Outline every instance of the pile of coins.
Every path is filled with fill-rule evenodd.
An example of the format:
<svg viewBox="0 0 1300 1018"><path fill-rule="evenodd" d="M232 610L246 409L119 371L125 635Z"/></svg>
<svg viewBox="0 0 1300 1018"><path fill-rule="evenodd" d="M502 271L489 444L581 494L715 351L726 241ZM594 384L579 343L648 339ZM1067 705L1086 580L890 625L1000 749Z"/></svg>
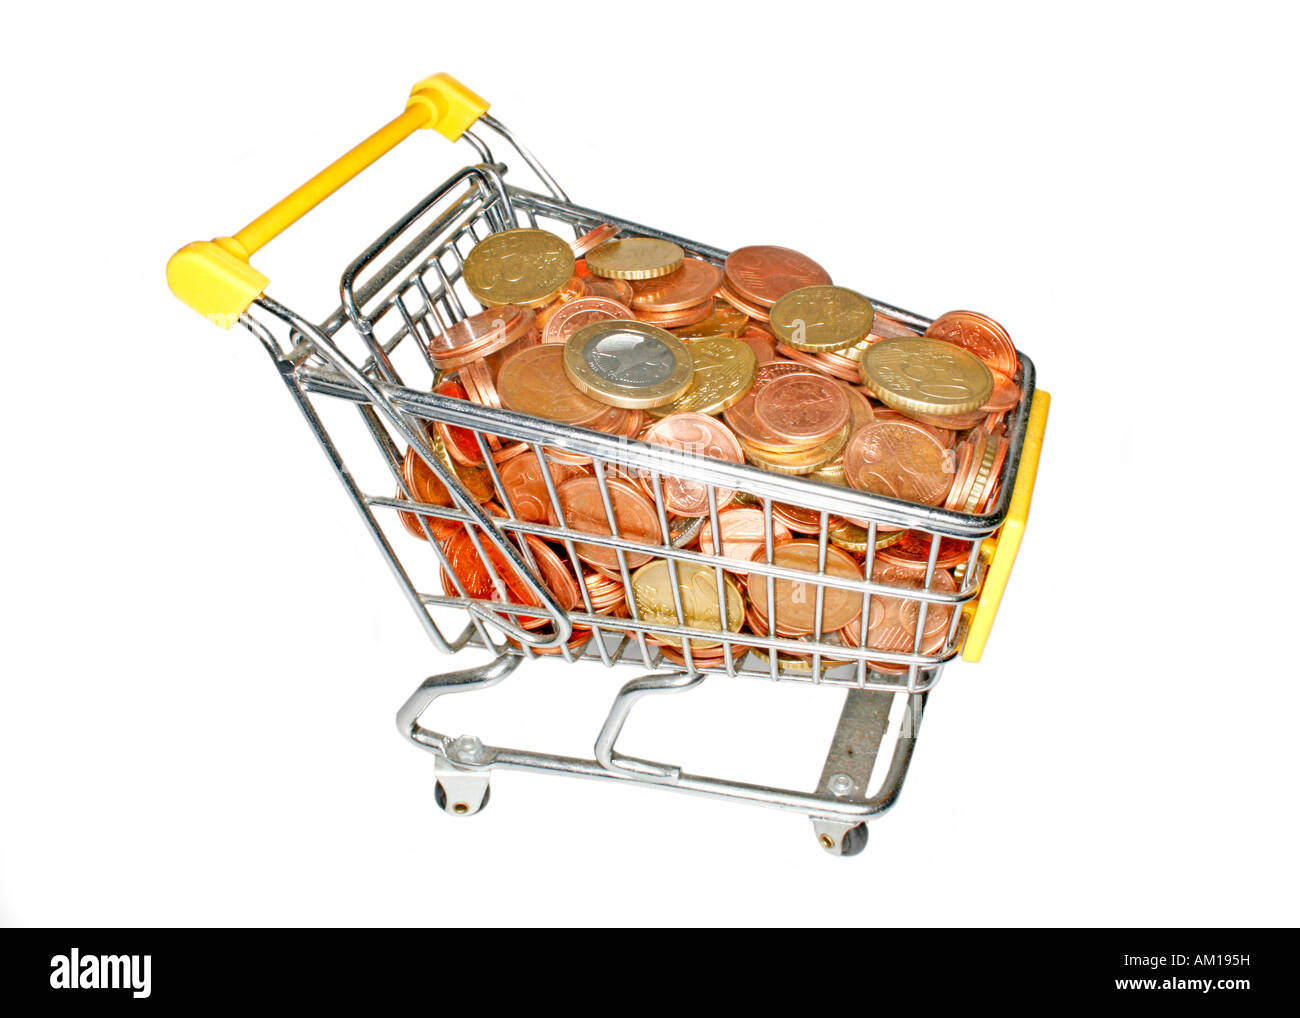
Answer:
<svg viewBox="0 0 1300 1018"><path fill-rule="evenodd" d="M541 229L503 230L478 243L464 261L464 283L484 308L429 341L428 353L439 370L435 393L725 461L967 513L985 513L997 499L1008 450L1005 417L1020 401L1018 355L1005 329L982 314L956 310L936 319L923 335L877 311L867 297L834 283L822 267L797 251L773 246L742 247L717 266L662 238L620 237L617 228L603 224L572 243ZM519 549L563 609L617 618L629 615L629 594L641 621L717 633L688 643L694 665L721 664L726 632L743 647L745 633L903 652L915 647L919 601L873 594L865 610L861 594L816 583L817 575L861 581L870 539L869 520L832 516L821 570L820 512L802 505L772 504L773 564L814 575L807 583L751 572L746 562L768 561L763 510L743 491L611 466L597 479L589 456L549 446L542 462L529 445L437 422L427 432L435 453L488 513L608 537L611 511L619 537L644 544L694 549L717 558L721 568L625 551L598 544L553 542L526 534ZM538 601L489 540L478 541L501 581L494 584L475 543L461 524L404 511L401 520L414 536L439 542L447 562L442 581L447 594L538 607ZM929 533L876 526L871 579L891 586L921 588L932 546ZM403 487L418 502L450 507L452 496L411 449L403 462ZM944 538L929 589L955 593L972 544ZM952 608L931 604L920 637L921 653L936 654L948 638ZM645 633L669 661L685 660L681 637ZM808 656L782 653L782 667L803 668ZM526 629L549 625L545 617L514 617ZM876 671L899 672L898 664L871 662ZM580 646L591 631L577 628L571 646ZM490 455L501 482L495 485L485 457Z"/></svg>

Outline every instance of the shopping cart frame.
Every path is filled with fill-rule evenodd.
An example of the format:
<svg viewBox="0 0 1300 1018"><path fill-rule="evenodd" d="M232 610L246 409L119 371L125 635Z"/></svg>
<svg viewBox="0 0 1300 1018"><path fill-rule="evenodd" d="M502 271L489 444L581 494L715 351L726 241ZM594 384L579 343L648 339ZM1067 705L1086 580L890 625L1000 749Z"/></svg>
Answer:
<svg viewBox="0 0 1300 1018"><path fill-rule="evenodd" d="M980 645L1003 585L1023 529L1046 413L1046 394L1036 391L1034 364L1022 354L1021 402L1007 422L1009 449L999 496L986 514L968 515L700 457L443 396L407 383L396 362L399 353L420 350L433 382L439 377L423 343L473 309L460 277L467 248L487 233L516 226L568 227L577 235L609 222L626 234L672 239L692 255L721 265L728 252L572 203L546 170L484 106L473 119L509 145L541 182L547 194L505 183L507 168L467 123L459 131L480 157L435 188L353 260L341 275L339 308L317 325L265 294L265 276L236 320L260 339L435 647L448 654L476 647L492 655L484 664L426 678L397 712L402 736L435 756L435 799L452 815L472 815L486 803L493 769L516 768L622 781L769 806L810 816L820 843L833 854L854 854L866 844L866 823L895 803L911 760L927 695L979 624ZM772 563L774 502L814 507L819 514L819 569L825 569L829 519L836 514L870 520L863 581L816 575L816 629L812 640L748 635L732 644L725 633L689 628L675 587L676 626L641 620L632 597L627 554L658 553L674 571L686 562L714 568L721 603L726 559L674 545L661 485L669 476L747 492L763 506L767 560L746 566L766 578L770 602L774 581L809 577ZM687 773L680 766L622 755L614 747L633 706L646 695L694 689L711 673L843 686L845 702L817 789L809 792ZM589 759L489 745L474 736L449 737L421 723L439 696L491 688L511 675L523 660L547 652L614 665L637 664L649 673L626 682L614 697ZM489 451L488 436L526 444L544 461L555 451L592 460L608 520L613 519L606 472L638 471L649 478L662 532L661 545L646 545L612 533L604 538L567 527L548 471L542 471L559 525L531 522L516 516ZM450 569L456 590L435 594L420 588L377 515L413 512L444 572L450 571L429 520L463 524L499 591L504 590L487 546L525 581L533 604L471 598ZM583 611L565 611L540 579L524 534L563 544L576 569L575 541L611 548L617 556L631 617L614 620L594 610L585 589ZM835 587L861 593L864 611L872 594L905 598L917 604L916 642L911 653L884 651L859 647L830 642L821 625L824 590ZM396 496L363 489L319 411L317 400L351 402L399 486ZM904 526L933 536L921 590L871 581L877 526ZM470 430L483 454L506 516L492 516L468 492L429 438L431 421ZM420 503L402 480L400 442L413 449L454 496L450 507ZM971 541L961 587L954 593L931 589L941 536ZM921 653L921 630L935 605L951 611L946 641L937 653ZM903 326L922 332L931 320L876 300L877 312ZM723 637L723 663L694 662L692 640ZM469 613L461 633L447 636L430 611L444 607ZM248 235L263 217L229 240L246 265ZM655 641L675 640L684 662L669 663ZM575 650L569 645L576 626L593 634ZM876 763L892 737L893 747L881 776ZM719 532L715 498L705 524ZM904 670L899 675L872 670L873 662ZM525 627L528 618L546 620L545 631Z"/></svg>

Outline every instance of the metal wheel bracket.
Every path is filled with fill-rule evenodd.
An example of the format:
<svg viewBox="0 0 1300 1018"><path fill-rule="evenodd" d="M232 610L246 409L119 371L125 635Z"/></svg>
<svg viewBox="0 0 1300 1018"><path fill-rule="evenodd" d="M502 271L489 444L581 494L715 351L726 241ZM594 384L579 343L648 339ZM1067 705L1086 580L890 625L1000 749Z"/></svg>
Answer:
<svg viewBox="0 0 1300 1018"><path fill-rule="evenodd" d="M479 812L486 804L490 791L490 767L463 767L439 755L435 760L435 803L451 816L468 816ZM476 738L461 736L453 745L468 739L482 749L482 745Z"/></svg>

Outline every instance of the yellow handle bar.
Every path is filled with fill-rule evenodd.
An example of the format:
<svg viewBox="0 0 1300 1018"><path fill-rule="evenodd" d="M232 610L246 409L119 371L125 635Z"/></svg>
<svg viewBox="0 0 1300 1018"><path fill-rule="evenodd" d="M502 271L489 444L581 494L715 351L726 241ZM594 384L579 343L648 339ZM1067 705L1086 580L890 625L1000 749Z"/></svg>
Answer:
<svg viewBox="0 0 1300 1018"><path fill-rule="evenodd" d="M981 657L1022 540L1032 498L1050 403L1050 395L1042 390L1036 390L1032 401L1016 480L1006 518L996 537L985 541L980 557L988 556L988 567L980 597L973 603L974 609L962 654L964 661L977 662Z"/></svg>
<svg viewBox="0 0 1300 1018"><path fill-rule="evenodd" d="M430 127L454 142L489 108L489 103L444 72L422 80L413 87L405 111L265 212L231 236L188 244L175 253L168 262L167 279L172 292L183 302L223 328L230 328L265 289L269 279L248 263L252 255L417 130Z"/></svg>

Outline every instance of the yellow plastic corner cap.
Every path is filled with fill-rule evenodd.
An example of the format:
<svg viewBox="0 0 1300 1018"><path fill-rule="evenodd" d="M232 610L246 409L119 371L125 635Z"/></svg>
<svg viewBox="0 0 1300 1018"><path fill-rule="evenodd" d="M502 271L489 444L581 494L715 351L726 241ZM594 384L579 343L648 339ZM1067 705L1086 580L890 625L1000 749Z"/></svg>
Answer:
<svg viewBox="0 0 1300 1018"><path fill-rule="evenodd" d="M220 238L214 241L205 241L188 244L173 255L167 263L167 281L172 292L184 303L223 329L231 328L270 281L236 253L238 246L231 238Z"/></svg>
<svg viewBox="0 0 1300 1018"><path fill-rule="evenodd" d="M418 82L412 89L407 108L417 105L424 105L429 110L430 122L427 126L434 129L451 141L456 141L491 105L447 73L439 73Z"/></svg>

